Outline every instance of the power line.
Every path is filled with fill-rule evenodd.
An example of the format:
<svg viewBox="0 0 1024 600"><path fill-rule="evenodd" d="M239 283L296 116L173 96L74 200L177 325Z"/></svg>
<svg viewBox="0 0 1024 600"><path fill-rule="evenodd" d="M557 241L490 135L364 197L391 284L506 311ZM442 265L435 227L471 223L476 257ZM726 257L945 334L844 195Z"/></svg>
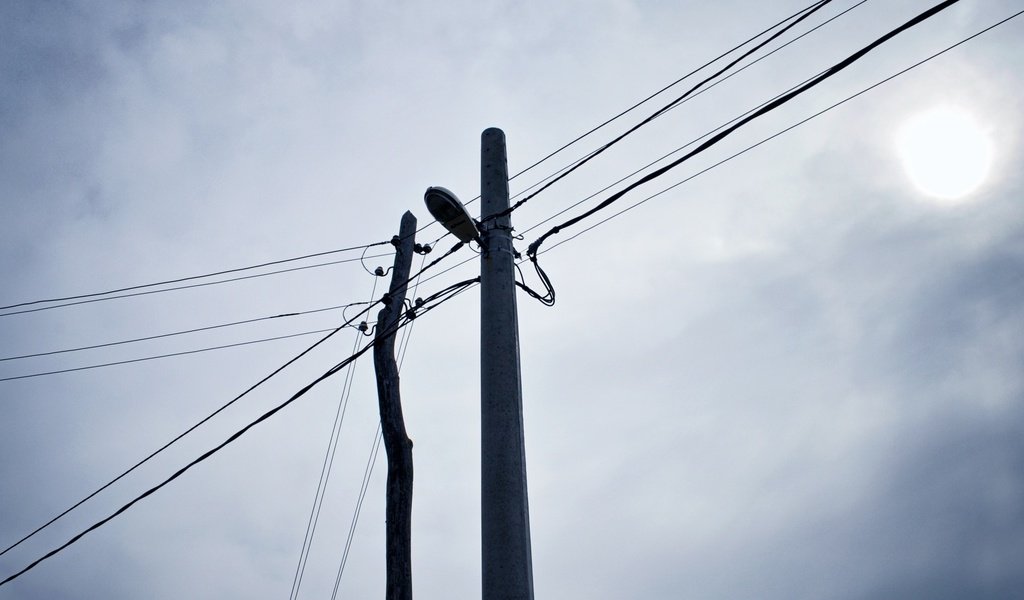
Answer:
<svg viewBox="0 0 1024 600"><path fill-rule="evenodd" d="M269 410L233 434L227 439L190 462L160 483L134 498L113 513L90 526L76 535L60 546L50 551L0 582L1 587L19 577L45 560L55 555L76 542L90 532L104 525L126 511L138 502L159 490L192 468L239 438L252 428L266 420L308 392L321 382L333 375L373 347L372 341L361 349L336 365L299 390L289 398L277 406ZM421 314L428 312L450 300L469 287L478 282L477 278L452 285L432 295L425 302L438 301L434 304L422 306ZM381 334L383 337L392 335L412 321L412 317L406 316L404 321L396 325L392 330ZM341 326L323 338L317 345L340 331ZM315 345L302 353L304 354L312 349Z"/></svg>
<svg viewBox="0 0 1024 600"><path fill-rule="evenodd" d="M581 134L509 177L509 181L514 180L615 121L626 115L710 65L805 12L814 9L819 4L831 2L831 0L817 0L817 1L775 23L713 58L667 85ZM435 219L416 229L417 234L437 223ZM513 197L521 195L533 187L558 174L560 170L523 191L518 193ZM833 17L824 23L801 35L797 39L837 18ZM469 200L464 204L469 205L480 199L479 195ZM788 45L792 41L772 51L772 53ZM856 6L862 4L868 0L861 0ZM842 14L852 9L846 9Z"/></svg>
<svg viewBox="0 0 1024 600"><path fill-rule="evenodd" d="M382 440L381 427L379 421L365 468L352 519L334 584L331 600L336 600L341 580L347 561L364 500L367 492Z"/></svg>
<svg viewBox="0 0 1024 600"><path fill-rule="evenodd" d="M347 320L339 327L295 357L203 419L169 442L116 477L50 520L0 552L0 556L22 543L67 514L105 489L127 475L188 434L264 383L272 377L323 342L370 310L371 304L355 316ZM428 264L411 277L409 281L420 276L424 272L459 250L464 245L460 243L455 245L443 255Z"/></svg>
<svg viewBox="0 0 1024 600"><path fill-rule="evenodd" d="M190 350L143 357L77 367L0 378L0 382L17 380L75 372L148 361L166 358L175 357L237 347L306 336L334 330L330 328L314 330L228 344L213 346Z"/></svg>
<svg viewBox="0 0 1024 600"><path fill-rule="evenodd" d="M0 317L37 312L59 308L125 298L141 296L185 289L196 288L258 278L290 272L360 261L365 259L390 256L386 253L367 256L356 259L346 259L326 262L272 271L258 274L243 276L208 282L178 286L142 292L129 293L85 300L81 300L30 309L0 313Z"/></svg>
<svg viewBox="0 0 1024 600"><path fill-rule="evenodd" d="M378 421L366 467L364 469L363 477L360 487L349 530L337 573L332 593L332 600L336 598L340 584L349 554L361 511L362 505L368 490L370 480L382 440L382 426L378 418ZM413 321L407 329L403 329L402 336L399 341L399 361L398 368L400 373L415 322ZM422 280L418 278L411 294L414 298ZM422 256L420 274L422 271L426 256Z"/></svg>
<svg viewBox="0 0 1024 600"><path fill-rule="evenodd" d="M359 302L346 305L339 305L310 310L286 313L237 321L221 324L201 327L161 334L147 336L118 341L64 349L51 351L34 353L0 358L0 362L60 354L115 346L152 340L229 327L282 318L286 318L347 308L368 303Z"/></svg>
<svg viewBox="0 0 1024 600"><path fill-rule="evenodd" d="M369 244L320 252L284 259L276 260L248 266L183 277L155 282L124 287L100 292L95 292L55 298L32 300L4 306L0 306L0 310L2 310L45 303L58 302L103 296L129 291L188 281L260 268L322 256L357 250L363 250L371 247L390 244L390 241L382 241Z"/></svg>
<svg viewBox="0 0 1024 600"><path fill-rule="evenodd" d="M1023 9L951 45L946 47L847 97L733 154L689 176L684 179L645 198L589 226L569 237L556 243L539 254L548 252L613 219L629 211L686 183L695 178L732 160L852 100L920 66L974 39L1007 22L1024 14Z"/></svg>
<svg viewBox="0 0 1024 600"><path fill-rule="evenodd" d="M730 49L703 64L631 106L587 131L510 177L510 181L529 171L578 142L629 113L690 77L696 73L717 61L803 13L815 8L821 2L815 2L792 14L734 46Z"/></svg>
<svg viewBox="0 0 1024 600"><path fill-rule="evenodd" d="M508 178L510 182L514 180L594 133L636 109L710 65L801 14L815 7L822 0L819 0L799 10L743 41L665 86L576 137ZM525 193L549 179L556 176L562 171L587 158L588 154L514 195L512 199ZM434 220L416 230L417 234L438 222ZM466 207L480 199L479 194L466 202ZM821 26L820 25L797 38L802 37ZM823 25L837 17L827 20ZM862 0L857 6L868 0ZM771 52L778 51L781 47Z"/></svg>
<svg viewBox="0 0 1024 600"><path fill-rule="evenodd" d="M699 82L684 93L643 120L589 154L524 198L521 199L508 208L487 218L494 219L512 213L524 204L625 138L681 103L706 84L717 78L741 61L785 33L793 27L830 3L833 0L821 0L799 15L795 20L739 56L724 67Z"/></svg>
<svg viewBox="0 0 1024 600"><path fill-rule="evenodd" d="M356 319L370 310L372 306L367 308L271 372L245 390L144 458L51 519L0 552L0 557L38 533L132 472L205 423L263 384L330 338L343 328L351 324Z"/></svg>
<svg viewBox="0 0 1024 600"><path fill-rule="evenodd" d="M869 1L870 0L860 0L859 2L782 44L761 56L699 90L680 102L671 106L666 113L702 95L805 37L838 19ZM512 196L513 200L525 194L580 163L589 157L596 151L596 149L574 160L547 176L534 183ZM589 199L626 179L631 176L678 151L678 149L607 186L583 200ZM542 223L578 205L581 201L546 219ZM536 224L530 228L520 232L524 234L540 224Z"/></svg>
<svg viewBox="0 0 1024 600"><path fill-rule="evenodd" d="M420 268L416 273L411 275L406 281L401 283L398 287L406 286L413 281L418 279L424 272L440 263L441 262L464 247L466 244L462 242L459 242L454 245L443 255L435 259L425 266ZM426 281L434 277L423 279Z"/></svg>
<svg viewBox="0 0 1024 600"><path fill-rule="evenodd" d="M604 192L666 159L736 122L792 90L811 80L815 76L812 76L786 90L722 124L638 168L626 175L549 216L521 231L519 235L524 235L546 223Z"/></svg>
<svg viewBox="0 0 1024 600"><path fill-rule="evenodd" d="M334 461L344 419L354 379L353 375L355 362L348 366L332 427L313 503L304 536L303 544L293 581L290 598L297 598L301 584L315 532ZM354 353L358 348L362 332L357 332L350 353ZM375 277L370 296L371 300L375 297L378 278Z"/></svg>
<svg viewBox="0 0 1024 600"><path fill-rule="evenodd" d="M772 111L845 69L875 48L908 29L928 19L961 0L945 0L913 18L870 43L804 84L770 102L707 140L695 149L678 159L650 173L612 195L593 208L554 227L530 244L527 254L538 270L538 274L543 273L536 260L537 251L546 239L577 223L610 205L630 191L643 184L658 178L679 165L716 144L736 130L753 120Z"/></svg>
<svg viewBox="0 0 1024 600"><path fill-rule="evenodd" d="M98 292L35 300L0 306L0 310L57 302L67 302L57 306L47 307L39 310L84 304L82 302L68 302L66 301L107 296L123 292L189 281L281 264L355 250L362 250L391 243L390 241L381 241L365 245L336 249L230 269L119 288ZM515 179L604 127L639 107L703 69L775 28L803 13L810 14L832 0L820 0L765 29L693 70L664 87L566 143L512 176L509 180ZM336 261L295 269L288 269L259 275L255 277L277 274L301 269L340 263L350 261ZM0 313L0 317L35 312L34 310ZM247 278L234 278L203 285L209 285L241 280ZM181 286L159 291L169 291L200 286ZM108 299L131 297L144 294L125 294ZM421 231L437 222L433 221L417 230ZM583 162L592 158L593 154L579 160ZM470 204L480 198L478 196L466 203ZM600 153L603 149L595 152Z"/></svg>
<svg viewBox="0 0 1024 600"><path fill-rule="evenodd" d="M399 344L399 354L398 369L400 373L411 336L415 323L412 323L407 330L403 330L403 334ZM411 296L415 299L419 286L424 281L417 277L416 282L413 288ZM419 273L423 273L423 264L425 261L426 256L423 256Z"/></svg>

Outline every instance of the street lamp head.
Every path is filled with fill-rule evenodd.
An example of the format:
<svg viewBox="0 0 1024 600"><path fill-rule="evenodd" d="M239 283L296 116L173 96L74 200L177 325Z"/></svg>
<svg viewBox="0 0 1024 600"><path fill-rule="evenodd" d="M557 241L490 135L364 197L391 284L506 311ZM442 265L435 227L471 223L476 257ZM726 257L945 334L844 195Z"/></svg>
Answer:
<svg viewBox="0 0 1024 600"><path fill-rule="evenodd" d="M464 206L454 194L444 187L436 186L427 188L424 197L427 208L431 215L462 242L468 242L478 238L479 233L475 224Z"/></svg>

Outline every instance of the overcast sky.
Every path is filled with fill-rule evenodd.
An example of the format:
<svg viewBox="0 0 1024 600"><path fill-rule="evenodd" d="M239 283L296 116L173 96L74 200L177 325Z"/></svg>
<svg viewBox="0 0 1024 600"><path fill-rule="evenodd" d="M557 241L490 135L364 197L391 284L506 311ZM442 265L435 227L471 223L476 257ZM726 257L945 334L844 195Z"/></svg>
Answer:
<svg viewBox="0 0 1024 600"><path fill-rule="evenodd" d="M519 296L523 384L536 597L569 600L639 598L776 599L1013 598L1024 585L1024 184L1023 176L1024 18L1008 23L555 249L554 245L611 213L607 211L547 241L541 260L559 295L553 309ZM490 125L505 129L512 174L802 6L810 0L471 2L173 2L7 0L0 13L0 305L95 292L391 239L405 210L430 223L421 196L429 185L444 185L468 201L479 193L479 134ZM1 589L2 598L287 598L344 384L343 372L108 524ZM0 549L13 543L219 407L318 339L308 336L178 357L0 383ZM415 322L402 371L402 394L414 453L413 574L418 599L480 596L478 290L471 290ZM376 298L383 286L356 261L224 284L0 317L0 358L135 338ZM535 224L811 76L935 3L931 0L872 0L654 122L513 213L521 249L555 223ZM626 207L1024 8L1020 0L964 0L685 165L625 196L612 210ZM350 354L359 334L346 330L131 475L0 558L0 579L11 574L163 479ZM378 409L370 356L357 363L336 456L299 597L330 598L374 437ZM897 151L896 134L914 116L944 105L970 114L993 148L993 161L981 186L958 200L933 198L913 184ZM113 347L0 363L2 378L337 327L343 314L331 311ZM384 595L384 456L372 476L338 590L341 599ZM514 194L620 133L686 89L678 86L512 182ZM472 260L421 285L420 297L478 273ZM856 3L838 0L793 30L801 33ZM444 233L436 223L419 235L427 243ZM358 258L355 251L294 264ZM443 266L475 257L464 248ZM383 255L365 266L391 265Z"/></svg>

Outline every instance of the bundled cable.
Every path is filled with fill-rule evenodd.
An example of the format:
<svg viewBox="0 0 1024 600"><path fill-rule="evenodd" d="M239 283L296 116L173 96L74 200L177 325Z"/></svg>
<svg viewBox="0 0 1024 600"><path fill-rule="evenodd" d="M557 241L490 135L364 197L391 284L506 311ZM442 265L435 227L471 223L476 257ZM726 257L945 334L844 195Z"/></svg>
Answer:
<svg viewBox="0 0 1024 600"><path fill-rule="evenodd" d="M0 581L0 586L7 584L73 544L89 533L104 525L123 513L140 501L158 491L198 464L204 461L243 435L257 425L265 421L307 393L320 383L343 369L374 346L372 341L334 366L296 392L284 402L269 410L239 430L222 442L179 469L163 481L137 496L114 512L75 535L66 542L33 561L20 570ZM436 308L476 283L478 278L454 284L425 298L420 312L425 313ZM394 335L400 329L411 323L412 318L406 316L387 331L382 333L378 339ZM321 343L342 329L340 327L316 344Z"/></svg>
<svg viewBox="0 0 1024 600"><path fill-rule="evenodd" d="M574 225L609 206L634 189L661 176L695 156L705 151L748 123L774 110L840 72L863 57L871 51L889 40L955 4L961 0L946 0L923 12L865 46L802 85L780 96L708 139L696 148L678 159L652 172L610 196L596 206L552 228L532 242L526 253L540 275L545 276L537 261L537 254L542 244L550 237Z"/></svg>
<svg viewBox="0 0 1024 600"><path fill-rule="evenodd" d="M794 20L720 69L693 86L684 93L659 109L643 120L589 154L527 196L519 200L509 208L489 216L484 220L489 220L510 214L527 202L625 138L680 104L706 84L715 80L744 59L779 37L828 4L833 0L822 0L801 12Z"/></svg>

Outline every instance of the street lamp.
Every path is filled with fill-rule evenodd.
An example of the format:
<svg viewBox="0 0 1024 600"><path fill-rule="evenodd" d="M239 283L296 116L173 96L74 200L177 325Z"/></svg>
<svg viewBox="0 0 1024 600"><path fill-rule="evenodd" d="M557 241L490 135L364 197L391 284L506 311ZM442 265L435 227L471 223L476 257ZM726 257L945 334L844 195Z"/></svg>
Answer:
<svg viewBox="0 0 1024 600"><path fill-rule="evenodd" d="M479 233L475 224L465 207L451 191L443 187L435 186L427 188L424 197L427 208L431 215L462 242L466 243L472 240L479 239Z"/></svg>

